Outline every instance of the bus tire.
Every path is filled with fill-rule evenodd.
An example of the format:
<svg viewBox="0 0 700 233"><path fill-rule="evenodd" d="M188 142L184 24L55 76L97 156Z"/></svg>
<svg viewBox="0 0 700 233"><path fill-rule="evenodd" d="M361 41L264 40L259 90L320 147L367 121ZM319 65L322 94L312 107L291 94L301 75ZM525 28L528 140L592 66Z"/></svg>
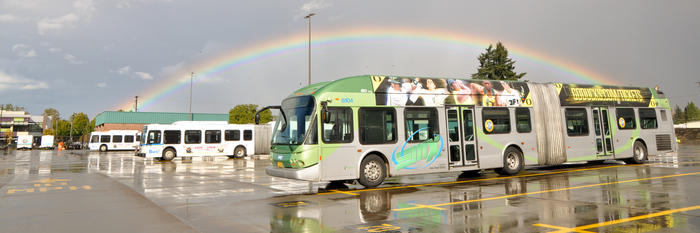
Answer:
<svg viewBox="0 0 700 233"><path fill-rule="evenodd" d="M236 158L242 158L246 156L247 154L247 150L242 146L238 146L234 149L234 153L233 157Z"/></svg>
<svg viewBox="0 0 700 233"><path fill-rule="evenodd" d="M624 159L624 162L628 164L641 164L645 162L647 158L647 149L642 142L638 141L635 141L633 148L633 157L631 158Z"/></svg>
<svg viewBox="0 0 700 233"><path fill-rule="evenodd" d="M517 149L513 147L508 147L504 153L503 168L497 168L493 170L500 175L512 175L516 174L522 170L524 166L523 159L523 154Z"/></svg>
<svg viewBox="0 0 700 233"><path fill-rule="evenodd" d="M367 188L375 187L379 185L383 182L386 177L386 167L384 162L378 155L370 154L363 159L360 166L360 172L358 182Z"/></svg>
<svg viewBox="0 0 700 233"><path fill-rule="evenodd" d="M169 161L173 160L176 156L176 152L175 150L171 148L168 148L164 150L161 158L162 160Z"/></svg>
<svg viewBox="0 0 700 233"><path fill-rule="evenodd" d="M108 148L107 149L107 145L104 145L104 144L100 146L99 151L102 152L106 152Z"/></svg>

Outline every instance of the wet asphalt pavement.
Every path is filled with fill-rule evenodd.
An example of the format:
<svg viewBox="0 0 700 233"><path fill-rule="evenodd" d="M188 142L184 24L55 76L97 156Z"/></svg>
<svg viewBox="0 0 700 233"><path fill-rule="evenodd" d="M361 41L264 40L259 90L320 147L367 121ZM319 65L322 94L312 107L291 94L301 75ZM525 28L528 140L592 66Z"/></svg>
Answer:
<svg viewBox="0 0 700 233"><path fill-rule="evenodd" d="M490 170L480 174L445 173L391 178L378 188L364 189L360 186L332 187L326 183L315 183L270 177L265 174L264 168L270 164L268 155L242 159L230 159L226 157L210 157L164 162L136 157L131 152L47 151L18 151L0 152L0 232L408 232L700 232L700 145L682 145L677 157L652 157L645 165L627 165L612 160L600 165L574 164L551 167L532 167L513 177L498 176Z"/></svg>

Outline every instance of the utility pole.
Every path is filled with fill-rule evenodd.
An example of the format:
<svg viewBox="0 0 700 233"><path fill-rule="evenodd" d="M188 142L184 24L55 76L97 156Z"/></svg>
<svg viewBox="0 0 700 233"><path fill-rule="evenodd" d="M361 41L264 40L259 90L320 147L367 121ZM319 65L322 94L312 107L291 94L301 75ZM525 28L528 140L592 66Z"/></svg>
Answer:
<svg viewBox="0 0 700 233"><path fill-rule="evenodd" d="M2 104L0 104L0 137L2 137L2 115L4 111L4 105Z"/></svg>
<svg viewBox="0 0 700 233"><path fill-rule="evenodd" d="M191 72L191 77L190 90L189 107L189 116L191 122L192 120L192 94L193 82L194 72Z"/></svg>
<svg viewBox="0 0 700 233"><path fill-rule="evenodd" d="M138 112L138 96L135 96L135 112Z"/></svg>
<svg viewBox="0 0 700 233"><path fill-rule="evenodd" d="M69 143L71 143L71 145L73 141L72 140L72 134L73 126L75 115L71 116L71 125L69 135Z"/></svg>
<svg viewBox="0 0 700 233"><path fill-rule="evenodd" d="M311 17L315 15L315 13L311 13L306 16L303 18L308 19L308 85L311 85Z"/></svg>

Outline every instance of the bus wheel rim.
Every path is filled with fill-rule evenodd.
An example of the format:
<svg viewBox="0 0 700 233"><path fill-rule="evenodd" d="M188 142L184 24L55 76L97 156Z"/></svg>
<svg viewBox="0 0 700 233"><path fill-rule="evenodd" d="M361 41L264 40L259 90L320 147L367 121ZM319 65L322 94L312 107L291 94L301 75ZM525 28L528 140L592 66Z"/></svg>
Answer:
<svg viewBox="0 0 700 233"><path fill-rule="evenodd" d="M236 150L236 155L241 156L243 155L243 150L239 149Z"/></svg>
<svg viewBox="0 0 700 233"><path fill-rule="evenodd" d="M635 155L638 160L639 160L643 159L644 155L644 153L642 149L640 148L642 147L636 147L635 150Z"/></svg>
<svg viewBox="0 0 700 233"><path fill-rule="evenodd" d="M381 170L379 166L375 161L372 161L365 165L364 174L367 179L371 181L375 181L378 180L381 174Z"/></svg>
<svg viewBox="0 0 700 233"><path fill-rule="evenodd" d="M507 157L507 165L509 169L516 169L518 165L517 156L515 153L509 153Z"/></svg>

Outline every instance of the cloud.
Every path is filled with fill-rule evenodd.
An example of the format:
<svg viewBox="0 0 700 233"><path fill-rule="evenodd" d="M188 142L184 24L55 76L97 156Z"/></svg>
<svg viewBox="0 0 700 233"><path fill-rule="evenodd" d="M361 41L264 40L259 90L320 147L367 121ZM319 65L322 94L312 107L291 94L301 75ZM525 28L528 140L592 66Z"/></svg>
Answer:
<svg viewBox="0 0 700 233"><path fill-rule="evenodd" d="M138 6L136 5L141 5L146 3L150 3L169 2L173 2L173 0L121 0L123 1L119 1L116 5L117 8L130 8Z"/></svg>
<svg viewBox="0 0 700 233"><path fill-rule="evenodd" d="M67 28L75 28L77 23L81 21L86 21L90 20L96 11L95 4L93 0L76 0L73 4L74 11L66 14L62 16L55 18L44 18L40 19L37 23L37 28L39 35L45 35L51 31L60 31Z"/></svg>
<svg viewBox="0 0 700 233"><path fill-rule="evenodd" d="M125 74L129 74L131 71L131 67L129 66L124 66L126 67L119 68L116 72L119 74L123 75Z"/></svg>
<svg viewBox="0 0 700 233"><path fill-rule="evenodd" d="M65 28L74 28L76 23L80 20L80 16L74 13L70 13L63 16L56 18L43 18L38 21L37 26L38 33L41 35L47 35L48 31L55 30L61 30Z"/></svg>
<svg viewBox="0 0 700 233"><path fill-rule="evenodd" d="M49 51L53 53L61 52L64 50L60 48L49 48Z"/></svg>
<svg viewBox="0 0 700 233"><path fill-rule="evenodd" d="M37 52L30 46L25 44L23 44L19 43L21 44L16 44L12 46L12 51L16 53L19 56L23 58L28 58L35 57L37 56Z"/></svg>
<svg viewBox="0 0 700 233"><path fill-rule="evenodd" d="M108 85L104 82L98 82L97 85L97 87L102 88L108 87L106 86Z"/></svg>
<svg viewBox="0 0 700 233"><path fill-rule="evenodd" d="M41 81L33 80L21 77L8 74L0 70L0 90L27 90L48 89L48 83Z"/></svg>
<svg viewBox="0 0 700 233"><path fill-rule="evenodd" d="M296 16L295 18L301 18L305 16L309 13L323 9L332 6L332 4L327 2L325 1L327 0L310 0L312 1L303 4L300 8L299 12Z"/></svg>
<svg viewBox="0 0 700 233"><path fill-rule="evenodd" d="M12 14L3 14L1 15L0 16L0 23L5 23L14 22L23 21L23 19L16 16Z"/></svg>
<svg viewBox="0 0 700 233"><path fill-rule="evenodd" d="M68 61L73 64L81 64L85 63L85 61L81 61L79 60L74 56L70 54L66 54L64 57L64 59Z"/></svg>
<svg viewBox="0 0 700 233"><path fill-rule="evenodd" d="M151 74L143 72L134 72L134 73L137 77L142 79L145 80L152 80L153 78L153 76Z"/></svg>

